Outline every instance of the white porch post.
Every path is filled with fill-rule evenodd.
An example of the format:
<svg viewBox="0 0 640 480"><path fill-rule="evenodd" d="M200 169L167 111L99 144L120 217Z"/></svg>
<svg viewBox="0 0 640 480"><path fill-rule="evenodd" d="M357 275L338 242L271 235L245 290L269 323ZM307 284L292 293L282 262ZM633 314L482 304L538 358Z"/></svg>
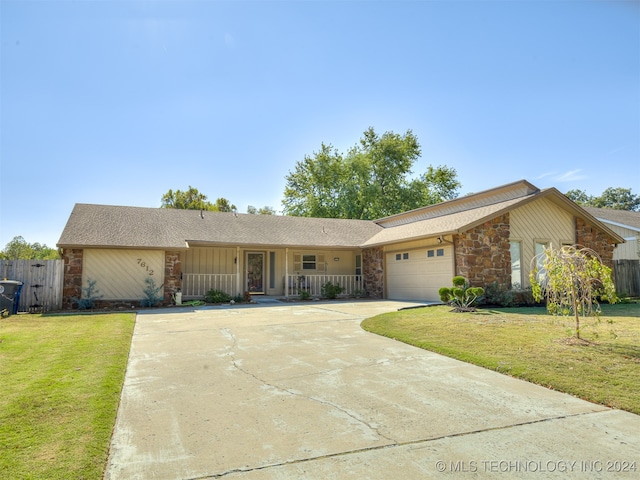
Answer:
<svg viewBox="0 0 640 480"><path fill-rule="evenodd" d="M237 295L241 294L241 288L240 267L240 248L238 245L236 248L236 293Z"/></svg>
<svg viewBox="0 0 640 480"><path fill-rule="evenodd" d="M288 269L288 247L286 247L285 250L285 280L284 284L285 292L285 298L288 298L288 274L289 276Z"/></svg>

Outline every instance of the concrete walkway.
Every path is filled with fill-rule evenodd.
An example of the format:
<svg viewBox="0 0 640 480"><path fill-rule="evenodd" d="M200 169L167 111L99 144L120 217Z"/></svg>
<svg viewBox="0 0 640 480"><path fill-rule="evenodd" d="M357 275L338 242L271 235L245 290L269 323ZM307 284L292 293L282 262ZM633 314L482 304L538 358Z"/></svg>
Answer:
<svg viewBox="0 0 640 480"><path fill-rule="evenodd" d="M594 404L366 332L358 326L364 318L410 305L392 300L223 307L141 312L138 317L105 479L323 479L534 478L639 478L640 472L640 417Z"/></svg>

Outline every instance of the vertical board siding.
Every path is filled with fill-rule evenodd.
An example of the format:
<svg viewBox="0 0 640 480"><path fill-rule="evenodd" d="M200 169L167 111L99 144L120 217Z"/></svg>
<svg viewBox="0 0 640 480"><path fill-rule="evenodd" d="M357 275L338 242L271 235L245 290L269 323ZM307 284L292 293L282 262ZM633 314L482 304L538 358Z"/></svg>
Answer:
<svg viewBox="0 0 640 480"><path fill-rule="evenodd" d="M640 260L635 260L624 259L622 260L614 260L614 276L617 295L627 295L632 297L636 297L640 296Z"/></svg>
<svg viewBox="0 0 640 480"><path fill-rule="evenodd" d="M63 273L64 269L62 260L0 260L0 273L3 279L22 281L23 285L19 302L18 311L23 312L47 311L60 310L62 306Z"/></svg>
<svg viewBox="0 0 640 480"><path fill-rule="evenodd" d="M236 248L200 247L193 247L186 251L183 267L183 272L191 274L236 274L236 269L235 261L236 255Z"/></svg>
<svg viewBox="0 0 640 480"><path fill-rule="evenodd" d="M510 212L510 241L521 241L521 255L523 287L529 287L529 276L531 261L535 255L535 241L550 242L554 248L559 248L565 243L573 244L575 240L575 227L573 215L560 208L548 199L543 198L524 205Z"/></svg>
<svg viewBox="0 0 640 480"><path fill-rule="evenodd" d="M164 284L164 252L156 250L125 250L103 249L85 249L83 265L83 290L87 287L89 279L96 282L97 295L104 300L131 300L144 299L145 279L148 277L153 279L157 287Z"/></svg>

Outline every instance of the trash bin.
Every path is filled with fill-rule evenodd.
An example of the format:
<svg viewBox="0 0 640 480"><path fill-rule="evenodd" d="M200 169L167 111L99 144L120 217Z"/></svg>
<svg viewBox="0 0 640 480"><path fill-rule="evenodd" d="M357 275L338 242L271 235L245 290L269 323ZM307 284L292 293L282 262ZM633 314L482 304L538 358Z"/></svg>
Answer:
<svg viewBox="0 0 640 480"><path fill-rule="evenodd" d="M0 311L4 312L6 310L10 316L10 314L17 314L21 290L23 286L23 282L12 280L0 280Z"/></svg>

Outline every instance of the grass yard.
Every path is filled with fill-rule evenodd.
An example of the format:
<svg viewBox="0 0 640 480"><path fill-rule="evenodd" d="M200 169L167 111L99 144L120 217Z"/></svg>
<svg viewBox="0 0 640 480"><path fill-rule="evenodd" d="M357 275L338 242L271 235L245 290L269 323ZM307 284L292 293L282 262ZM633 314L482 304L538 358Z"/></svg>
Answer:
<svg viewBox="0 0 640 480"><path fill-rule="evenodd" d="M0 462L0 478L13 479L101 479L103 473L123 382L135 319L132 313L117 314L75 315L16 315L0 320Z"/></svg>
<svg viewBox="0 0 640 480"><path fill-rule="evenodd" d="M450 307L442 306L413 309L385 314L365 320L362 325L365 330L385 336L438 353L564 392L592 402L640 414L640 303L630 304L604 305L602 314L598 320L591 318L581 320L581 341L573 337L575 322L572 317L555 317L548 315L544 308L521 308L480 310L475 313L452 313Z"/></svg>

